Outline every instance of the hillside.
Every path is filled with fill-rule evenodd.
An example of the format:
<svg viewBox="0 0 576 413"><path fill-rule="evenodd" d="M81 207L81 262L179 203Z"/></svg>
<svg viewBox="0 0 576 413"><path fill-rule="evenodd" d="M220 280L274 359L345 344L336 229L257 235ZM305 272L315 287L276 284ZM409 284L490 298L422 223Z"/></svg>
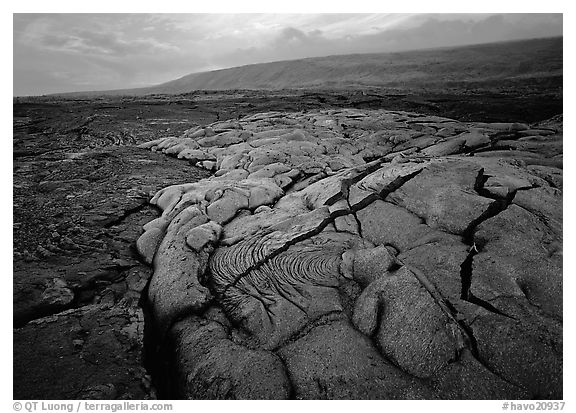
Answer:
<svg viewBox="0 0 576 413"><path fill-rule="evenodd" d="M524 82L536 79L561 79L563 67L562 63L563 51L562 38L548 38L458 47L391 53L342 55L258 64L193 74L159 85L145 88L95 92L82 92L66 95L95 94L115 95L174 94L185 93L196 90L327 88L331 89L381 87L407 89L415 88L442 89L448 87L460 88L481 83Z"/></svg>

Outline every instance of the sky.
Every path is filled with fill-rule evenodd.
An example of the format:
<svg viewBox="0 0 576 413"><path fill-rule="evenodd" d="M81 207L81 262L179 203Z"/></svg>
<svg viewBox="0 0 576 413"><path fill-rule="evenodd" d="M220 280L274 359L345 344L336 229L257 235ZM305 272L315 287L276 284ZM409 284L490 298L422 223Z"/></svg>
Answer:
<svg viewBox="0 0 576 413"><path fill-rule="evenodd" d="M563 14L428 14L410 13L348 14L178 14L13 14L13 92L14 96L37 95L61 92L118 89L156 85L192 73L256 63L339 54L385 52L563 35Z"/></svg>

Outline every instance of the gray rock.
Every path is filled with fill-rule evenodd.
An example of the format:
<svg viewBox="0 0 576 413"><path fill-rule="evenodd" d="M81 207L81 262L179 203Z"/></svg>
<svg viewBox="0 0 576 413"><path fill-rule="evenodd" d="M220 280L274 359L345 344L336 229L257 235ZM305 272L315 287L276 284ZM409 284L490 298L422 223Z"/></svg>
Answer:
<svg viewBox="0 0 576 413"><path fill-rule="evenodd" d="M397 273L383 281L379 288L380 297L379 306L380 315L377 336L377 341L381 350L385 356L393 361L404 370L418 377L426 378L432 376L438 371L450 363L461 349L461 341L459 329L447 316L437 304L430 294L410 271L403 267Z"/></svg>
<svg viewBox="0 0 576 413"><path fill-rule="evenodd" d="M341 110L289 114L274 112L253 115L228 124L220 122L170 138L160 139L141 146L177 157L200 160L214 170L214 176L197 182L174 185L158 192L150 202L163 210L161 218L150 223L136 245L141 254L155 266L148 294L156 324L154 335L161 338L170 329L169 351L176 354L179 394L196 398L496 398L561 397L562 223L561 120L537 126L542 132L517 123L462 123L449 119L402 112Z"/></svg>
<svg viewBox="0 0 576 413"><path fill-rule="evenodd" d="M284 360L291 377L297 399L417 399L430 397L430 391L422 384L383 359L369 339L355 330L345 320L315 327L305 336L279 350L280 357Z"/></svg>
<svg viewBox="0 0 576 413"><path fill-rule="evenodd" d="M174 325L171 331L171 339L176 350L176 370L179 378L178 383L182 389L182 393L187 399L285 399L289 396L290 384L282 362L275 354L266 351L249 349L233 342L229 337L221 324L192 317L183 320Z"/></svg>

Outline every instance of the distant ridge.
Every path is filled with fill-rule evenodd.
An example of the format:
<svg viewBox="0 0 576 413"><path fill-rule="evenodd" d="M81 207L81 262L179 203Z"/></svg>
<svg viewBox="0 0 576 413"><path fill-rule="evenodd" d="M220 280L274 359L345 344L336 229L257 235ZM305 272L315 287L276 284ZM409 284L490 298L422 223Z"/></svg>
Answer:
<svg viewBox="0 0 576 413"><path fill-rule="evenodd" d="M388 53L339 55L255 64L206 72L194 73L166 83L144 88L54 94L60 96L138 95L155 94L178 94L201 90L257 89L262 90L311 88L331 88L402 87L428 87L449 86L451 82L470 82L538 77L562 76L563 64L563 37L493 43L477 45Z"/></svg>

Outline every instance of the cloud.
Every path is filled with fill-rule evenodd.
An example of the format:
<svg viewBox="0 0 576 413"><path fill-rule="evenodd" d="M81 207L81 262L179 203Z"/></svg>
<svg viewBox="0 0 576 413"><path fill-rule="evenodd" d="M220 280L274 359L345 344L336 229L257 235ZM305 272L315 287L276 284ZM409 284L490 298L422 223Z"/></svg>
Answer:
<svg viewBox="0 0 576 413"><path fill-rule="evenodd" d="M408 29L397 29L371 36L368 40L379 43L383 49L392 51L436 47L441 47L483 43L529 38L545 37L562 35L562 15L551 16L516 15L492 15L476 21L472 21L465 18L456 20L444 20L435 16L423 21L421 25Z"/></svg>
<svg viewBox="0 0 576 413"><path fill-rule="evenodd" d="M167 81L191 71L204 69L208 65L204 58L191 53L192 48L178 40L179 32L171 25L172 20L153 15L14 15L14 94L28 94L51 93L62 91L91 90L138 87Z"/></svg>
<svg viewBox="0 0 576 413"><path fill-rule="evenodd" d="M459 16L417 16L417 24L406 27L396 27L374 33L359 35L353 31L343 37L329 38L323 31L317 30L306 32L293 27L283 28L266 46L258 47L240 48L214 57L214 61L223 66L231 66L240 64L341 54L389 52L437 47L453 46L519 39L555 36L562 35L562 15L519 15Z"/></svg>
<svg viewBox="0 0 576 413"><path fill-rule="evenodd" d="M557 35L562 35L562 15L522 14L491 15L486 14L185 14L14 14L14 94L33 94L77 90L139 87L165 82L191 73L248 64L338 54L382 52Z"/></svg>
<svg viewBox="0 0 576 413"><path fill-rule="evenodd" d="M160 41L148 35L144 37L134 32L130 35L123 34L125 20L120 18L115 26L94 20L90 26L81 24L83 19L73 19L71 25L69 17L57 23L54 18L46 18L32 23L23 31L18 41L24 46L48 49L54 52L126 57L135 54L162 52L178 52L179 50L176 45ZM64 31L60 28L61 24L67 24L68 28Z"/></svg>

